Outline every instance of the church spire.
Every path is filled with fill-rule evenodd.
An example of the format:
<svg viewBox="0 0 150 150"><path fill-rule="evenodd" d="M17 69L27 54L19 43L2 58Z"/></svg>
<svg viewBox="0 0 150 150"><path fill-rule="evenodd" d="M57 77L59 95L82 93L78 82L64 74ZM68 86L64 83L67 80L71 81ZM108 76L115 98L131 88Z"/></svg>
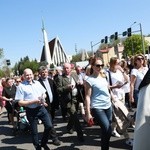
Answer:
<svg viewBox="0 0 150 150"><path fill-rule="evenodd" d="M45 30L43 18L42 21L42 28L43 36L44 48L45 60L48 64L48 66L49 68L51 63L52 64L51 54L50 51L48 39L47 34Z"/></svg>

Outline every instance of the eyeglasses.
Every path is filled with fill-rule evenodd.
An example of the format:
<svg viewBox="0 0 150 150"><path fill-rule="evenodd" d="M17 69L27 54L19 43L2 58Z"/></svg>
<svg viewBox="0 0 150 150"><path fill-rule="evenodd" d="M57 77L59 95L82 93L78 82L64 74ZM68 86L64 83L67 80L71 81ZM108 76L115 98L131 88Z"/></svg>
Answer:
<svg viewBox="0 0 150 150"><path fill-rule="evenodd" d="M97 68L104 67L104 64L95 64L95 65Z"/></svg>
<svg viewBox="0 0 150 150"><path fill-rule="evenodd" d="M144 60L144 58L142 57L137 57L137 60Z"/></svg>
<svg viewBox="0 0 150 150"><path fill-rule="evenodd" d="M18 83L22 81L16 81Z"/></svg>

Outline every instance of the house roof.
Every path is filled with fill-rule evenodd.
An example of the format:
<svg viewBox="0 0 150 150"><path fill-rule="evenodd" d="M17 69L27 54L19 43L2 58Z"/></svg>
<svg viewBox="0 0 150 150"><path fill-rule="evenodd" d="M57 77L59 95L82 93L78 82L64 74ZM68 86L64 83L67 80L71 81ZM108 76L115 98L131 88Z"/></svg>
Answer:
<svg viewBox="0 0 150 150"><path fill-rule="evenodd" d="M98 50L103 53L107 53L111 50L115 48L113 47L109 48L101 49ZM124 48L124 46L120 45L118 45L118 52L123 52Z"/></svg>
<svg viewBox="0 0 150 150"><path fill-rule="evenodd" d="M107 48L103 49L99 49L100 52L105 53L109 52L110 48Z"/></svg>

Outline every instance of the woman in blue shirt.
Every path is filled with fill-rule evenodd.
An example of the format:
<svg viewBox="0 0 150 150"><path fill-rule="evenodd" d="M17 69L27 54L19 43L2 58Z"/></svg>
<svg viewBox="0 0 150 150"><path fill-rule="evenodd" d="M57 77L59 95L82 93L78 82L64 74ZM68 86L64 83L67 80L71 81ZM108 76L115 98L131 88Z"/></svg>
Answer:
<svg viewBox="0 0 150 150"><path fill-rule="evenodd" d="M108 83L106 79L106 75L104 73L103 66L104 66L101 60L97 58L94 58L92 61L91 65L93 70L93 74L86 78L85 87L85 96L86 114L86 119L88 123L89 121L92 117L93 116L101 128L102 133L101 138L101 149L104 150L108 150L109 148L109 143L111 135L111 128L112 116L111 97L109 91Z"/></svg>

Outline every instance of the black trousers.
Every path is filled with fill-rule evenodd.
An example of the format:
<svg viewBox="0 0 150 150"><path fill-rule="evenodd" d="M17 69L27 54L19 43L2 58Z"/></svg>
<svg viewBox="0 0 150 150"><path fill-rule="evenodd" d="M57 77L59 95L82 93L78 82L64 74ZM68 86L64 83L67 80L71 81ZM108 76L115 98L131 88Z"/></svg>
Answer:
<svg viewBox="0 0 150 150"><path fill-rule="evenodd" d="M48 112L47 111L44 106L41 106L39 107L31 109L33 108L26 108L26 112L28 121L29 121L31 129L31 132L33 144L35 147L36 149L39 145L38 130L37 125L38 123L38 119L42 120L42 121L44 125L44 129L43 136L41 140L41 145L44 146L47 144L49 136L49 132L50 132L53 126L51 120L51 119Z"/></svg>
<svg viewBox="0 0 150 150"><path fill-rule="evenodd" d="M74 128L76 131L78 136L83 136L83 134L80 122L79 121L78 115L77 114L77 110L76 109L78 104L76 100L74 98L72 101L67 104L67 111L69 115L69 120L67 125L67 129L69 130Z"/></svg>

